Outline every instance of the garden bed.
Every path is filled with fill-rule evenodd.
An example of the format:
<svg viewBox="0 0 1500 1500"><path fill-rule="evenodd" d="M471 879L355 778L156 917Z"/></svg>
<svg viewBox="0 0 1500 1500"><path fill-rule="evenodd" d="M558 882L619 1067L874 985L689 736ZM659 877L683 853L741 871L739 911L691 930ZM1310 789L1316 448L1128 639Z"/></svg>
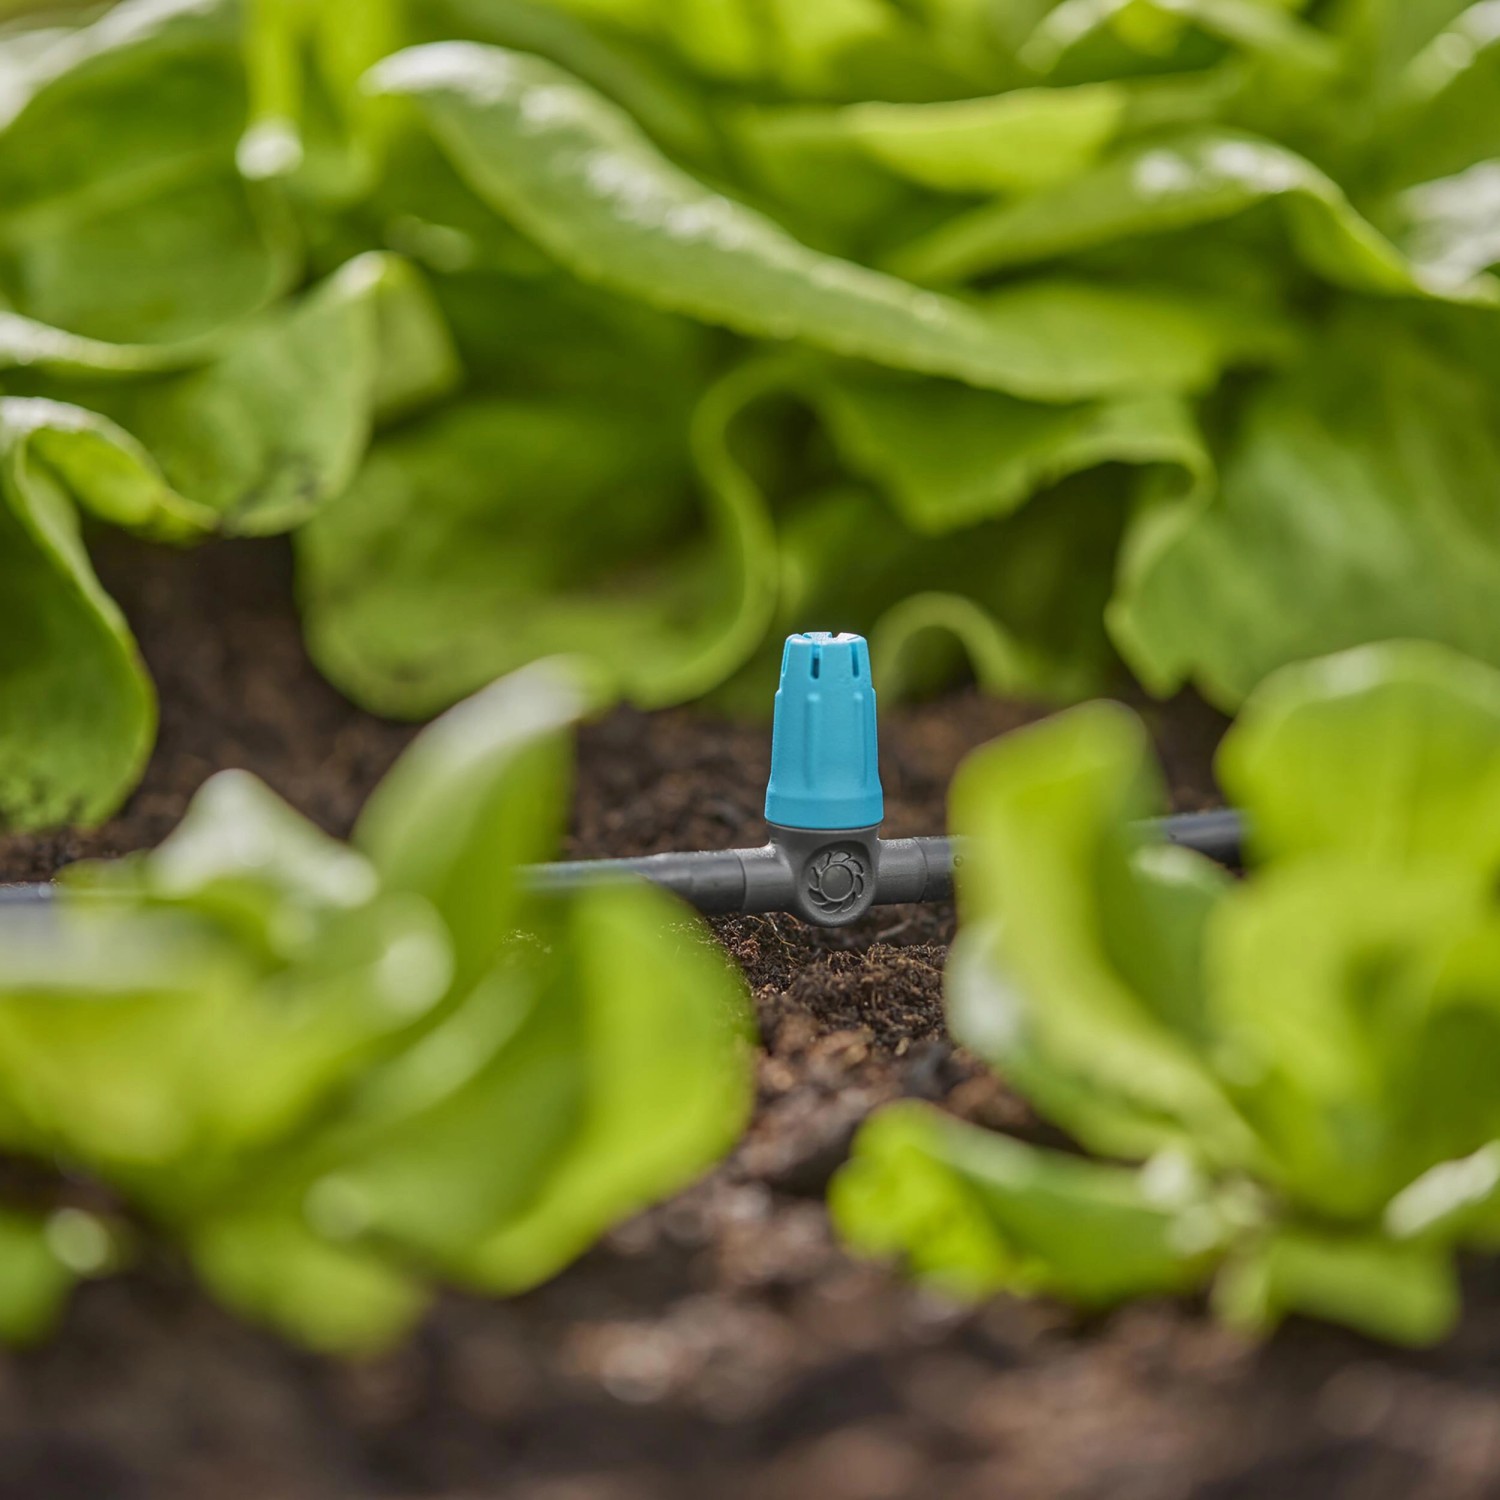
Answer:
<svg viewBox="0 0 1500 1500"><path fill-rule="evenodd" d="M972 1313L955 1310L839 1253L828 1232L821 1196L857 1122L875 1105L905 1094L927 1098L989 1125L1040 1138L1046 1131L988 1072L944 1039L939 991L952 910L889 908L842 932L813 932L786 918L732 919L717 926L752 983L764 1046L756 1120L736 1154L699 1187L624 1227L552 1285L509 1303L446 1297L406 1348L375 1362L344 1367L298 1354L214 1308L163 1250L129 1276L82 1290L49 1348L0 1360L0 1500L317 1500L370 1495L531 1500L978 1499L1287 1496L1483 1496L1500 1487L1500 1281L1491 1265L1471 1272L1460 1335L1427 1355L1400 1355L1336 1331L1296 1323L1256 1351L1184 1307L1148 1303L1099 1321L1004 1298ZM164 700L161 741L146 781L122 816L95 833L0 838L0 880L40 878L71 858L147 846L162 838L210 771L244 765L329 829L341 833L411 733L355 711L319 680L302 653L281 544L232 544L179 555L112 541L99 565L140 638ZM742 844L755 838L768 751L766 730L684 711L647 716L620 710L584 734L570 854L595 855ZM948 778L965 751L1027 718L1017 706L961 695L883 718L889 832L939 832ZM1179 806L1206 806L1217 719L1189 703L1159 714L1158 732Z"/></svg>

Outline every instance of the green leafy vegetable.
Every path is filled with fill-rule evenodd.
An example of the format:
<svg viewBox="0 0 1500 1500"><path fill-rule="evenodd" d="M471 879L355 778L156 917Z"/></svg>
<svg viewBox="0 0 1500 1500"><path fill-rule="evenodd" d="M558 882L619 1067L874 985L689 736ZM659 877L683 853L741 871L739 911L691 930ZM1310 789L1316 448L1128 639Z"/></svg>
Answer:
<svg viewBox="0 0 1500 1500"><path fill-rule="evenodd" d="M1046 407L932 382L919 383L848 371L831 377L821 391L819 403L850 466L889 488L890 500L908 526L917 532L944 533L1012 513L1039 489L1048 488L1069 475L1109 462L1174 466L1190 494L1212 481L1212 464L1185 405L1168 395L1055 407Z"/></svg>
<svg viewBox="0 0 1500 1500"><path fill-rule="evenodd" d="M1090 165L1121 128L1128 108L1128 91L1112 84L1096 84L1067 89L1022 89L985 98L938 104L869 104L850 106L842 121L860 147L879 162L925 186L953 192L1025 192L1073 177Z"/></svg>
<svg viewBox="0 0 1500 1500"><path fill-rule="evenodd" d="M171 491L142 449L110 422L81 410L46 401L4 398L0 400L0 703L0 807L15 827L94 821L108 813L132 785L150 752L155 726L155 696L124 621L92 572L79 535L77 505L144 531L175 532L194 523L195 511Z"/></svg>
<svg viewBox="0 0 1500 1500"><path fill-rule="evenodd" d="M761 216L704 187L669 163L619 110L540 59L471 44L441 43L400 54L373 74L377 88L419 98L457 165L479 191L578 276L661 307L771 339L799 339L832 352L1042 399L1063 399L1099 393L1092 363L1067 369L1033 320L991 308L988 317L964 304L806 249Z"/></svg>
<svg viewBox="0 0 1500 1500"><path fill-rule="evenodd" d="M706 537L692 523L687 454L652 417L651 402L621 398L609 409L579 399L496 398L449 409L377 446L350 489L303 531L298 543L310 646L326 673L384 712L418 717L549 649L565 646L606 663L642 702L668 700L710 687L754 644L764 628L764 575L772 564L770 537L756 497L728 488L712 490ZM613 579L605 570L627 558L640 560L636 579ZM682 535L675 566L651 553Z"/></svg>
<svg viewBox="0 0 1500 1500"><path fill-rule="evenodd" d="M405 40L402 0L363 0L353 9L334 0L243 0L249 120L235 152L240 172L249 181L283 179L297 192L317 200L344 202L372 188L382 163L386 131L379 110L361 92L358 81L367 69Z"/></svg>
<svg viewBox="0 0 1500 1500"><path fill-rule="evenodd" d="M1439 1339L1458 1315L1454 1249L1500 1244L1500 1102L1491 1083L1500 1060L1500 800L1500 673L1427 642L1373 646L1278 672L1253 694L1220 753L1220 776L1252 828L1251 871L1237 883L1193 853L1154 842L1141 820L1160 806L1142 726L1116 706L1085 707L978 753L954 787L955 826L970 840L961 874L963 928L949 968L952 1029L1084 1146L1117 1160L1100 1165L989 1134L919 1106L902 1105L868 1124L834 1190L834 1211L848 1239L870 1253L901 1256L920 1274L973 1295L1001 1287L1052 1292L1087 1305L1209 1285L1224 1317L1260 1329L1293 1311L1336 1320L1399 1343Z"/></svg>
<svg viewBox="0 0 1500 1500"><path fill-rule="evenodd" d="M292 307L279 309L246 326L217 360L187 373L84 391L66 390L119 421L151 449L176 487L214 511L218 528L231 533L261 534L289 530L347 488L378 419L399 416L446 393L459 377L448 333L424 285L408 263L394 256L371 253L351 261Z"/></svg>
<svg viewBox="0 0 1500 1500"><path fill-rule="evenodd" d="M0 287L19 312L83 335L117 342L167 342L201 335L255 309L285 289L295 267L288 225L276 204L255 194L235 172L234 151L244 107L243 75L233 8L213 0L131 0L83 27L54 35L10 69L0 115Z"/></svg>
<svg viewBox="0 0 1500 1500"><path fill-rule="evenodd" d="M987 1136L923 1106L898 1105L881 1112L860 1134L857 1160L836 1178L832 1208L856 1246L870 1254L904 1254L913 1270L957 1296L983 1295L1001 1284L1029 1292L1058 1292L1086 1305L1107 1306L1125 1297L1188 1290L1209 1271L1232 1229L1201 1184L1188 1184L1182 1192L1162 1192L1146 1173L1037 1150L1000 1136Z"/></svg>
<svg viewBox="0 0 1500 1500"><path fill-rule="evenodd" d="M207 783L177 830L154 853L75 868L54 912L4 914L0 929L0 1143L100 1176L185 1247L204 1278L226 1301L316 1347L357 1351L390 1341L419 1313L434 1275L493 1292L517 1291L555 1273L613 1222L688 1181L730 1147L750 1103L743 982L672 898L634 885L565 899L527 896L518 864L551 853L568 789L566 733L594 696L575 668L549 661L494 685L428 729L379 788L350 847L315 829L247 773L224 772ZM19 1221L0 1219L0 1257L16 1261L0 1331L24 1337L45 1321L72 1275L106 1267L50 1263Z"/></svg>
<svg viewBox="0 0 1500 1500"><path fill-rule="evenodd" d="M1395 247L1355 214L1336 185L1304 159L1272 143L1238 132L1204 130L1136 145L1051 192L977 211L944 225L894 258L894 267L917 280L953 280L1084 251L1099 246L1228 218L1266 200L1285 198L1291 209L1290 229L1298 251L1315 270L1344 286L1366 292L1447 295L1493 304L1500 299L1500 288L1487 278L1450 286L1437 272L1407 265Z"/></svg>
<svg viewBox="0 0 1500 1500"><path fill-rule="evenodd" d="M79 532L77 509L141 533L179 542L212 531L264 532L292 524L346 485L377 417L401 413L446 388L457 374L445 328L410 266L394 257L372 255L349 263L293 311L266 315L218 358L196 369L122 381L152 371L151 351L87 344L64 335L36 344L30 328L12 328L16 362L31 367L25 385L51 394L0 400L5 586L0 611L7 641L0 653L0 817L13 827L96 821L111 812L134 783L152 746L155 699L124 621L91 572ZM85 407L52 396L88 400Z"/></svg>
<svg viewBox="0 0 1500 1500"><path fill-rule="evenodd" d="M1095 692L1128 669L1155 694L1190 683L1229 708L1282 663L1396 633L1500 659L1487 619L1486 443L1499 381L1495 10L1488 0L1301 5L1275 0L1084 0L892 5L879 0L368 0L128 0L0 31L0 386L107 418L137 442L187 506L177 536L296 530L302 604L313 654L339 688L379 711L422 718L528 661L561 650L594 656L619 691L648 706L739 689L780 628L820 622L870 630L888 691L922 691L968 669L989 689L1064 699ZM17 823L108 810L140 765L139 744L111 728L95 744L32 752L0 790L0 816ZM72 785L43 806L14 790L22 778Z"/></svg>
<svg viewBox="0 0 1500 1500"><path fill-rule="evenodd" d="M1162 693L1190 679L1218 702L1231 707L1276 665L1374 639L1409 635L1441 641L1482 658L1494 658L1500 647L1489 607L1497 564L1487 513L1500 492L1500 446L1496 389L1474 379L1462 356L1439 340L1365 314L1345 320L1300 366L1256 392L1223 465L1219 491L1153 499L1131 536L1111 617L1115 637L1148 686Z"/></svg>

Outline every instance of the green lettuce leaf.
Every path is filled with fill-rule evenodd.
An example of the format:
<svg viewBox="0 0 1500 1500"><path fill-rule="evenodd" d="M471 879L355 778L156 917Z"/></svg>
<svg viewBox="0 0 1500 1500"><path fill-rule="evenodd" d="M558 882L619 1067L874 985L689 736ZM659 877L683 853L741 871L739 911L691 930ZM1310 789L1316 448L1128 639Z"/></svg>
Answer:
<svg viewBox="0 0 1500 1500"><path fill-rule="evenodd" d="M1486 887L1500 868L1500 767L1494 757L1500 738L1500 688L1493 670L1429 642L1401 642L1359 650L1280 671L1257 692L1220 748L1216 767L1227 796L1256 810L1250 848L1259 860L1289 860L1307 855L1338 854L1383 867L1403 866L1416 870L1460 859ZM1350 743L1364 747L1357 761L1347 755Z"/></svg>
<svg viewBox="0 0 1500 1500"><path fill-rule="evenodd" d="M343 1120L307 1151L305 1194L312 1216L352 1238L394 1245L466 1283L497 1292L517 1291L553 1274L616 1219L686 1184L732 1144L748 1115L747 1051L740 982L720 950L672 931L681 909L657 891L635 889L590 891L542 925L551 949L515 944L444 1026L369 1081Z"/></svg>
<svg viewBox="0 0 1500 1500"><path fill-rule="evenodd" d="M1350 73L1361 85L1362 102L1381 108L1400 98L1410 85L1410 69L1423 52L1471 6L1474 0L1365 0L1336 9L1330 17L1331 28L1350 54Z"/></svg>
<svg viewBox="0 0 1500 1500"><path fill-rule="evenodd" d="M1500 29L1494 5L1484 0L1469 6L1419 52L1405 68L1390 113L1389 173L1396 182L1405 184L1447 177L1500 156L1500 128L1491 105L1500 75Z"/></svg>
<svg viewBox="0 0 1500 1500"><path fill-rule="evenodd" d="M190 367L203 362L219 344L220 334L169 344L121 344L86 338L11 311L0 311L0 371L38 371L50 376L91 378L147 375Z"/></svg>
<svg viewBox="0 0 1500 1500"><path fill-rule="evenodd" d="M199 514L171 491L144 451L112 423L81 409L48 401L5 398L0 401L0 703L0 821L17 828L98 821L110 813L138 778L153 743L156 718L154 693L125 621L97 581L82 546L75 504L144 532L178 536L196 523Z"/></svg>
<svg viewBox="0 0 1500 1500"><path fill-rule="evenodd" d="M830 1205L836 1226L849 1245L866 1255L902 1258L913 1273L953 1294L974 1298L1000 1289L1057 1295L1087 1307L1104 1307L1136 1296L1192 1290L1206 1281L1229 1228L1204 1185L1166 1159L1143 1170L1102 1164L1031 1146L954 1120L924 1105L904 1104L885 1109L858 1136L853 1156L833 1180Z"/></svg>
<svg viewBox="0 0 1500 1500"><path fill-rule="evenodd" d="M1452 176L1418 184L1403 191L1395 198L1391 212L1398 235L1412 256L1429 265L1435 275L1455 280L1470 277L1500 264L1500 232L1496 226L1496 203L1500 196L1500 147L1494 159L1487 159Z"/></svg>
<svg viewBox="0 0 1500 1500"><path fill-rule="evenodd" d="M1323 1233L1284 1229L1226 1268L1215 1288L1215 1305L1229 1323L1262 1333L1272 1329L1290 1311L1344 1324L1372 1337L1404 1345L1422 1346L1436 1343L1454 1328L1460 1309L1459 1284L1450 1256L1429 1246L1394 1243L1374 1237L1337 1236Z"/></svg>
<svg viewBox="0 0 1500 1500"><path fill-rule="evenodd" d="M1500 286L1486 278L1449 280L1436 268L1409 264L1394 245L1355 211L1338 185L1306 160L1276 143L1243 132L1205 128L1132 144L1060 187L1010 203L981 207L946 224L891 257L891 268L915 281L952 281L1077 253L1135 237L1160 234L1224 220L1270 200L1285 203L1289 231L1297 252L1313 270L1340 286L1367 293L1430 296L1493 305L1500 301Z"/></svg>
<svg viewBox="0 0 1500 1500"><path fill-rule="evenodd" d="M753 1093L745 1063L753 1039L736 976L706 934L693 932L679 919L669 898L647 887L596 891L577 903L570 920L580 963L588 1068L576 1131L546 1182L519 1217L497 1228L476 1251L466 1274L484 1289L504 1292L535 1285L589 1245L610 1224L691 1183L711 1161L730 1150L749 1119Z"/></svg>
<svg viewBox="0 0 1500 1500"><path fill-rule="evenodd" d="M759 85L800 98L884 97L897 99L942 97L993 87L1015 71L1010 55L1015 34L1022 30L1038 0L1027 0L999 11L976 0L960 0L910 13L877 0L836 0L809 6L794 0L623 0L608 7L607 22L648 38L671 57L719 85ZM602 20L596 5L562 0L562 8Z"/></svg>
<svg viewBox="0 0 1500 1500"><path fill-rule="evenodd" d="M1298 19L1295 13L1306 8L1302 0L1063 0L1042 18L1025 44L1021 55L1030 66L1044 73L1056 73L1101 43L1120 45L1150 57L1171 57L1186 41L1189 45L1201 35L1253 54L1273 58L1279 65L1328 74L1338 65L1337 49L1324 33Z"/></svg>
<svg viewBox="0 0 1500 1500"><path fill-rule="evenodd" d="M430 1299L421 1276L404 1269L377 1250L346 1246L314 1232L292 1214L250 1209L239 1213L230 1211L184 1231L194 1268L207 1287L226 1305L241 1310L321 1353L359 1357L381 1353L409 1332Z"/></svg>
<svg viewBox="0 0 1500 1500"><path fill-rule="evenodd" d="M967 762L953 785L953 827L969 839L959 896L965 924L950 960L948 998L954 1034L1014 1080L1085 1144L1107 1153L1143 1156L1163 1147L1187 1145L1215 1157L1235 1159L1251 1149L1217 1082L1196 1053L1206 1005L1199 968L1205 923L1228 891L1225 876L1198 855L1144 842L1134 827L1160 804L1141 729L1124 710L1096 704L998 742Z"/></svg>
<svg viewBox="0 0 1500 1500"><path fill-rule="evenodd" d="M348 487L379 419L403 415L450 391L459 374L448 332L419 275L401 258L372 252L350 261L296 304L274 310L246 326L203 368L159 379L81 388L70 383L57 389L112 417L149 447L174 487L211 511L218 530L255 535L288 531Z"/></svg>
<svg viewBox="0 0 1500 1500"><path fill-rule="evenodd" d="M359 89L359 80L369 67L408 41L403 0L363 0L353 9L334 0L244 0L245 60L249 121L235 151L239 170L247 180L282 179L300 193L321 201L345 202L372 188L382 163L387 121L385 113Z"/></svg>
<svg viewBox="0 0 1500 1500"><path fill-rule="evenodd" d="M156 851L73 869L54 908L0 911L0 1144L102 1177L154 1224L182 1241L210 1287L228 1303L318 1349L363 1353L394 1340L420 1311L437 1275L502 1294L552 1275L618 1219L683 1186L730 1148L752 1104L745 984L732 963L674 897L633 885L550 899L524 893L520 864L550 854L562 825L569 778L565 730L593 699L578 668L553 661L497 684L424 732L379 790L351 848L314 828L247 773L225 771L205 785L181 825ZM49 1310L31 1292L12 1318L0 1298L0 1335Z"/></svg>
<svg viewBox="0 0 1500 1500"><path fill-rule="evenodd" d="M1219 1065L1233 1078L1237 1100L1273 1150L1283 1184L1322 1212L1368 1217L1433 1162L1464 1154L1500 1130L1500 1113L1484 1080L1500 1060L1500 974L1492 896L1500 849L1493 777L1500 727L1500 684L1492 670L1427 643L1397 643L1284 670L1266 682L1222 747L1218 766L1227 791L1255 810L1251 850L1268 868L1215 917L1213 992L1225 1042Z"/></svg>
<svg viewBox="0 0 1500 1500"><path fill-rule="evenodd" d="M930 103L865 102L842 107L737 102L720 111L741 174L773 203L779 220L819 247L866 261L928 229L952 210L937 194L1019 194L1064 182L1091 167L1106 148L1129 136L1217 119L1251 88L1246 69L1227 64L1179 75L1099 81L1058 88L1030 87Z"/></svg>
<svg viewBox="0 0 1500 1500"><path fill-rule="evenodd" d="M305 527L298 537L299 575L310 649L332 679L388 713L421 717L528 660L556 652L577 652L602 663L622 691L647 706L694 696L721 682L763 637L775 593L774 546L762 499L724 446L728 423L773 377L747 365L705 396L689 432L662 422L652 393L619 394L608 407L578 397L478 399L379 443L348 492ZM698 523L691 511L688 438L699 459L706 516Z"/></svg>
<svg viewBox="0 0 1500 1500"><path fill-rule="evenodd" d="M846 108L841 122L859 146L878 162L923 185L950 192L990 193L1031 191L1074 176L1089 166L1117 135L1128 111L1129 95L1123 87L1105 83L1065 89L1023 89L985 98L926 105L860 104Z"/></svg>
<svg viewBox="0 0 1500 1500"><path fill-rule="evenodd" d="M1407 1186L1389 1202L1383 1215L1383 1228L1396 1240L1448 1241L1475 1238L1492 1250L1500 1219L1500 1142L1491 1142L1463 1158L1438 1163Z"/></svg>
<svg viewBox="0 0 1500 1500"><path fill-rule="evenodd" d="M1275 667L1375 639L1413 637L1440 641L1486 660L1500 660L1500 638L1490 626L1498 566L1487 513L1500 489L1496 391L1481 370L1439 342L1370 316L1343 319L1297 369L1269 381L1251 398L1222 467L1222 484L1212 499L1167 499L1148 507L1133 527L1110 617L1111 632L1129 664L1154 693L1165 694L1190 679L1213 701L1231 708Z"/></svg>
<svg viewBox="0 0 1500 1500"><path fill-rule="evenodd" d="M1443 983L1445 960L1481 917L1472 887L1446 870L1401 878L1386 865L1369 870L1324 857L1270 867L1215 915L1209 938L1209 973L1217 1066L1263 1147L1265 1178L1311 1215L1357 1223L1376 1220L1385 1204L1428 1165L1469 1149L1496 1134L1500 1112L1485 1094L1466 1091L1500 1058L1500 1008L1493 975L1489 993L1454 994ZM1446 1089L1442 1102L1424 1099L1418 1089Z"/></svg>
<svg viewBox="0 0 1500 1500"><path fill-rule="evenodd" d="M683 513L686 485L649 403L631 417L617 394L603 412L589 357L608 348L570 313L582 339L564 372L540 364L532 381L567 394L477 399L380 444L352 488L299 534L301 588L310 639L319 665L345 689L391 713L419 715L536 656L559 650L601 659L628 695L643 703L667 702L714 688L779 626L833 611L851 628L872 629L892 688L930 686L951 674L956 641L993 688L1059 695L1098 684L1114 662L1097 622L1124 513L1103 485L1047 503L996 546L989 531L932 545L915 533L948 533L1009 514L1033 495L1080 471L1119 462L1167 468L1182 490L1208 485L1212 466L1186 405L1166 394L1062 408L845 363L786 358L744 364L702 399L690 430L707 529ZM1044 279L1000 294L990 305L1013 326L1031 326L1059 369L1071 364L1112 384L1169 388L1206 381L1227 361L1281 354L1286 333L1273 323L1246 330L1213 300ZM743 415L807 401L823 416L842 459L888 491L894 517L856 495L805 497L772 520L763 462L750 461L760 439L741 432ZM505 300L490 305L494 347L540 320ZM588 545L571 521L589 510ZM622 368L641 343L620 341ZM853 549L861 568L840 564Z"/></svg>
<svg viewBox="0 0 1500 1500"><path fill-rule="evenodd" d="M750 1086L744 987L727 958L695 932L684 909L664 894L636 887L592 891L575 899L516 904L516 859L534 857L558 822L566 784L560 727L587 702L576 674L550 663L496 686L426 731L382 788L358 834L387 880L411 893L426 891L450 923L459 959L452 1002L425 1035L361 1077L343 1108L266 1160L253 1187L209 1220L206 1273L229 1301L322 1343L352 1348L387 1340L410 1312L401 1266L435 1271L493 1293L519 1290L554 1273L615 1219L686 1183L730 1147L749 1110ZM339 1267L334 1257L351 1257L357 1301L323 1316L303 1301ZM285 1245L288 1279L270 1278L240 1247L241 1226L265 1256ZM483 931L468 886L510 902ZM418 828L430 829L431 850L414 843Z"/></svg>
<svg viewBox="0 0 1500 1500"><path fill-rule="evenodd" d="M151 1201L190 1206L235 1169L235 1159L296 1127L363 1066L395 1045L447 992L451 967L447 934L424 901L381 892L366 862L309 826L249 775L228 771L206 784L183 823L159 850L115 866L78 870L57 926L13 934L0 993L0 1065L25 1118L23 1140L48 1142L59 1154L119 1172ZM70 1107L70 1091L87 1086L88 1104Z"/></svg>
<svg viewBox="0 0 1500 1500"><path fill-rule="evenodd" d="M0 113L0 289L17 312L88 337L122 343L168 343L204 335L264 305L285 288L294 271L296 239L274 200L251 192L235 172L234 153L245 101L233 6L216 0L130 0L80 29L63 32L3 70L10 78Z"/></svg>
<svg viewBox="0 0 1500 1500"><path fill-rule="evenodd" d="M368 857L386 889L416 893L431 903L444 919L456 952L455 989L469 988L494 961L522 913L524 892L519 873L523 866L543 861L561 842L571 786L564 736L594 703L585 672L549 660L501 680L450 712L423 734L386 777L363 809L352 840Z"/></svg>
<svg viewBox="0 0 1500 1500"><path fill-rule="evenodd" d="M1127 387L1127 379L1088 358L1069 362L1028 306L1012 317L1008 305L982 310L809 249L758 213L706 188L669 163L618 108L541 59L471 44L443 42L397 54L372 74L375 88L417 99L442 143L473 187L575 274L656 305L764 338L801 340L828 351L1042 400L1076 399Z"/></svg>
<svg viewBox="0 0 1500 1500"><path fill-rule="evenodd" d="M904 522L916 532L941 534L1012 513L1035 494L1071 475L1108 463L1164 465L1175 469L1183 489L1192 494L1213 481L1211 460L1188 408L1171 395L1147 396L1073 406L1046 406L939 382L886 377L874 372L847 369L821 382L816 399L849 466L886 490Z"/></svg>
<svg viewBox="0 0 1500 1500"><path fill-rule="evenodd" d="M547 58L626 109L660 145L681 161L715 163L720 155L720 145L711 115L708 92L669 56L664 56L620 30L592 28L584 18L545 0L439 0L437 18L431 29L435 34L451 19L452 33Z"/></svg>
<svg viewBox="0 0 1500 1500"><path fill-rule="evenodd" d="M1255 692L1220 753L1223 781L1242 806L1253 837L1247 878L1235 882L1185 851L1156 844L1141 817L1152 810L1143 726L1123 709L1096 704L1016 734L972 758L954 786L954 828L966 838L959 873L962 924L945 987L953 1030L1080 1144L1142 1168L1061 1159L909 1106L882 1113L863 1129L833 1198L836 1220L856 1249L901 1257L917 1274L961 1293L1049 1290L1085 1305L1212 1283L1215 1309L1230 1322L1264 1333L1290 1311L1335 1320L1391 1342L1426 1344L1443 1337L1458 1316L1454 1249L1500 1245L1500 1104L1490 1083L1500 1065L1500 943L1493 768L1500 753L1500 672L1427 643L1389 643L1281 671Z"/></svg>
<svg viewBox="0 0 1500 1500"><path fill-rule="evenodd" d="M930 220L929 196L920 186L884 166L860 144L839 111L820 106L737 102L720 106L721 125L747 193L772 205L778 222L810 246L856 259L867 259L871 250L904 223L924 228Z"/></svg>

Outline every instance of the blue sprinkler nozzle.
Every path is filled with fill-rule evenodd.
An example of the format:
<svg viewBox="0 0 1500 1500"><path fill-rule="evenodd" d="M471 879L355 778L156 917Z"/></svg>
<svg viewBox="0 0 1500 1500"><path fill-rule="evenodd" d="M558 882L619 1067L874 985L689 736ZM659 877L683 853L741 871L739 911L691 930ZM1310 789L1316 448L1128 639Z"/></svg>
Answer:
<svg viewBox="0 0 1500 1500"><path fill-rule="evenodd" d="M860 635L810 632L788 636L784 649L780 682L775 698L771 770L765 801L766 822L779 827L803 830L863 829L877 826L883 819L883 794L879 778L876 707L867 642Z"/></svg>

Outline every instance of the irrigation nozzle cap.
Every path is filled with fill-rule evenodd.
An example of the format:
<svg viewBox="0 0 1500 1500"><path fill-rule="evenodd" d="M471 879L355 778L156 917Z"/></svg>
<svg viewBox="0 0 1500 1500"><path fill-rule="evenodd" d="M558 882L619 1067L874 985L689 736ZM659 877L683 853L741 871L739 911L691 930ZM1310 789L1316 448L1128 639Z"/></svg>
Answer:
<svg viewBox="0 0 1500 1500"><path fill-rule="evenodd" d="M844 633L806 632L786 638L774 714L771 769L765 801L765 820L779 827L802 830L834 830L872 828L883 820L883 794L879 778L876 706L867 642L862 636Z"/></svg>

